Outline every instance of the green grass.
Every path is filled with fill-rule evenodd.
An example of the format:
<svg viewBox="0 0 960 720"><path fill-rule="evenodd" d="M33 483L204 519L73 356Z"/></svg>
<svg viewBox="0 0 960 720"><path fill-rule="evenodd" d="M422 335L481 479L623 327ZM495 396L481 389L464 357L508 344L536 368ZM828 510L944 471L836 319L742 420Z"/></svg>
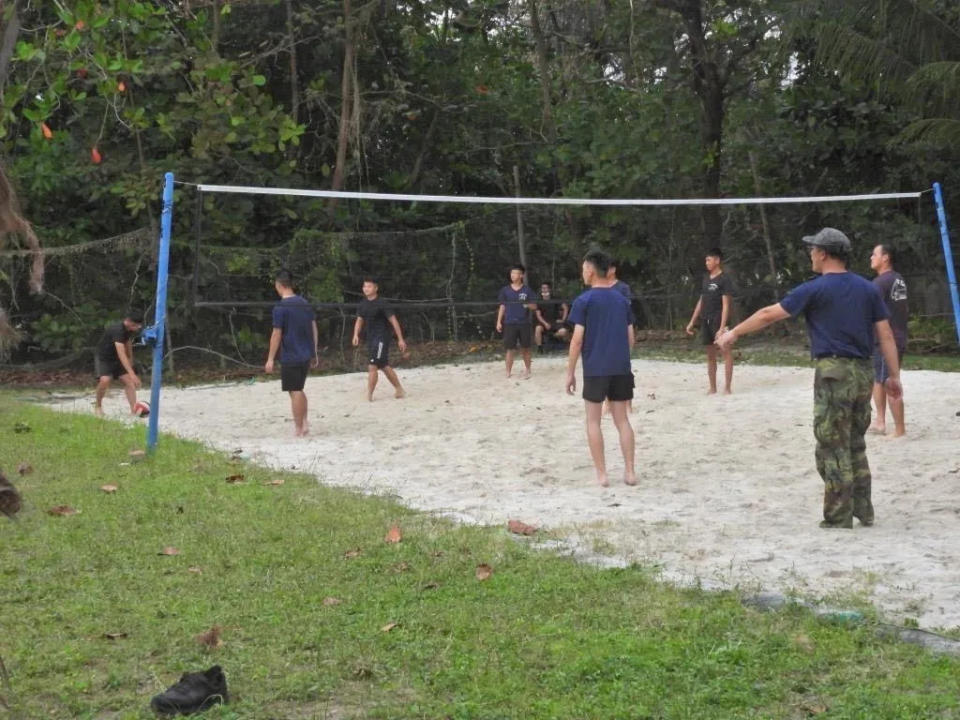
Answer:
<svg viewBox="0 0 960 720"><path fill-rule="evenodd" d="M222 664L234 698L230 705L204 714L210 718L676 718L897 718L960 717L960 662L879 637L870 626L846 627L820 621L800 608L766 614L743 607L736 594L673 589L643 567L603 570L535 550L503 529L463 527L375 498L324 487L311 478L240 465L191 443L164 437L157 458L128 466L128 450L142 445L143 429L53 412L0 397L0 464L22 489L26 503L17 523L0 518L0 649L11 679L0 691L13 718L149 718L148 699L187 671ZM193 637L214 625L223 626L223 647L206 650ZM72 517L52 517L45 510L64 503L82 511ZM403 527L403 542L387 545L383 537L393 523ZM490 580L478 581L474 572L481 562L495 568ZM224 477L243 472L247 482L230 486ZM35 472L20 478L14 470L24 460ZM106 482L120 486L111 496L98 490ZM157 555L167 545L181 550L177 556ZM28 423L32 432L14 433L14 423ZM263 484L283 477L283 486Z"/></svg>

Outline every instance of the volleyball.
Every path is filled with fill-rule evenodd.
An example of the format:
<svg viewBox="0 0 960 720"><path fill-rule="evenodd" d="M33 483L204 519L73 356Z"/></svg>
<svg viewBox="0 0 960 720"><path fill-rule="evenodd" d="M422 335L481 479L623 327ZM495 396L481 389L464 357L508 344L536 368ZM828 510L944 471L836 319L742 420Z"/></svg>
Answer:
<svg viewBox="0 0 960 720"><path fill-rule="evenodd" d="M148 402L140 400L135 403L134 408L134 414L138 417L144 418L149 416L150 412L150 407Z"/></svg>

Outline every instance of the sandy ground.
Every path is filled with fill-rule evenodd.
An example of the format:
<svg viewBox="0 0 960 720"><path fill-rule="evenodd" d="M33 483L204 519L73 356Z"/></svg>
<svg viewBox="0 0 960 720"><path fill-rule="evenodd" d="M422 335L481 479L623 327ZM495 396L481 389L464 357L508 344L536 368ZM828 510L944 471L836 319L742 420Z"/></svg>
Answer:
<svg viewBox="0 0 960 720"><path fill-rule="evenodd" d="M856 593L870 599L890 621L914 618L925 628L960 628L960 373L905 372L908 437L901 439L867 436L877 525L852 531L820 530L822 482L814 469L811 368L737 367L732 397L706 396L703 365L634 360L638 392L632 421L637 433L638 487L628 487L619 482L623 466L611 420L604 420L611 488L596 487L584 437L582 400L562 392L564 358L535 359L533 379L504 379L502 363L465 364L399 370L409 398L397 400L383 377L373 403L365 401L365 373L309 378L311 437L294 439L287 398L276 382L164 390L161 430L197 440L266 465L315 473L322 482L393 495L409 506L449 514L463 521L500 524L513 517L555 531L573 547L613 564L635 562L661 567L664 578L677 582L797 594L816 601ZM107 414L122 415L122 396L115 390L107 400ZM87 398L60 403L64 409L88 412L92 406Z"/></svg>

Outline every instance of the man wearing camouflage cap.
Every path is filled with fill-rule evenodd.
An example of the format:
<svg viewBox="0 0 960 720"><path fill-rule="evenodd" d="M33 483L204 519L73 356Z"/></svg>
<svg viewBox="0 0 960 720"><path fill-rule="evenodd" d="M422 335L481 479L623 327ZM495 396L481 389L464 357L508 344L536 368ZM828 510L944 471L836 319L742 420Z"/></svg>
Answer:
<svg viewBox="0 0 960 720"><path fill-rule="evenodd" d="M886 308L876 286L846 269L851 245L846 235L835 228L824 228L815 235L802 237L810 253L812 270L820 276L798 286L779 303L764 307L720 337L716 343L722 348L730 347L741 336L758 330L780 320L804 313L815 367L814 398L814 434L817 440L816 465L825 485L822 528L852 528L854 516L864 525L872 525L875 517L871 501L871 480L864 437L870 422L870 402L873 379L871 358L876 337L890 372L885 385L890 398L899 398L902 393L899 377L899 359Z"/></svg>

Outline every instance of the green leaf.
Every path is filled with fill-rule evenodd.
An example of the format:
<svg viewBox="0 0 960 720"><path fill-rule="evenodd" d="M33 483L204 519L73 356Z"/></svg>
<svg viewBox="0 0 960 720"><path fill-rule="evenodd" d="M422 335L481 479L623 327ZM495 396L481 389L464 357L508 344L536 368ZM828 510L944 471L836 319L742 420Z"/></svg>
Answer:
<svg viewBox="0 0 960 720"><path fill-rule="evenodd" d="M251 78L251 82L256 86L261 86L265 85L266 81L266 77L258 74L259 75L255 75Z"/></svg>

